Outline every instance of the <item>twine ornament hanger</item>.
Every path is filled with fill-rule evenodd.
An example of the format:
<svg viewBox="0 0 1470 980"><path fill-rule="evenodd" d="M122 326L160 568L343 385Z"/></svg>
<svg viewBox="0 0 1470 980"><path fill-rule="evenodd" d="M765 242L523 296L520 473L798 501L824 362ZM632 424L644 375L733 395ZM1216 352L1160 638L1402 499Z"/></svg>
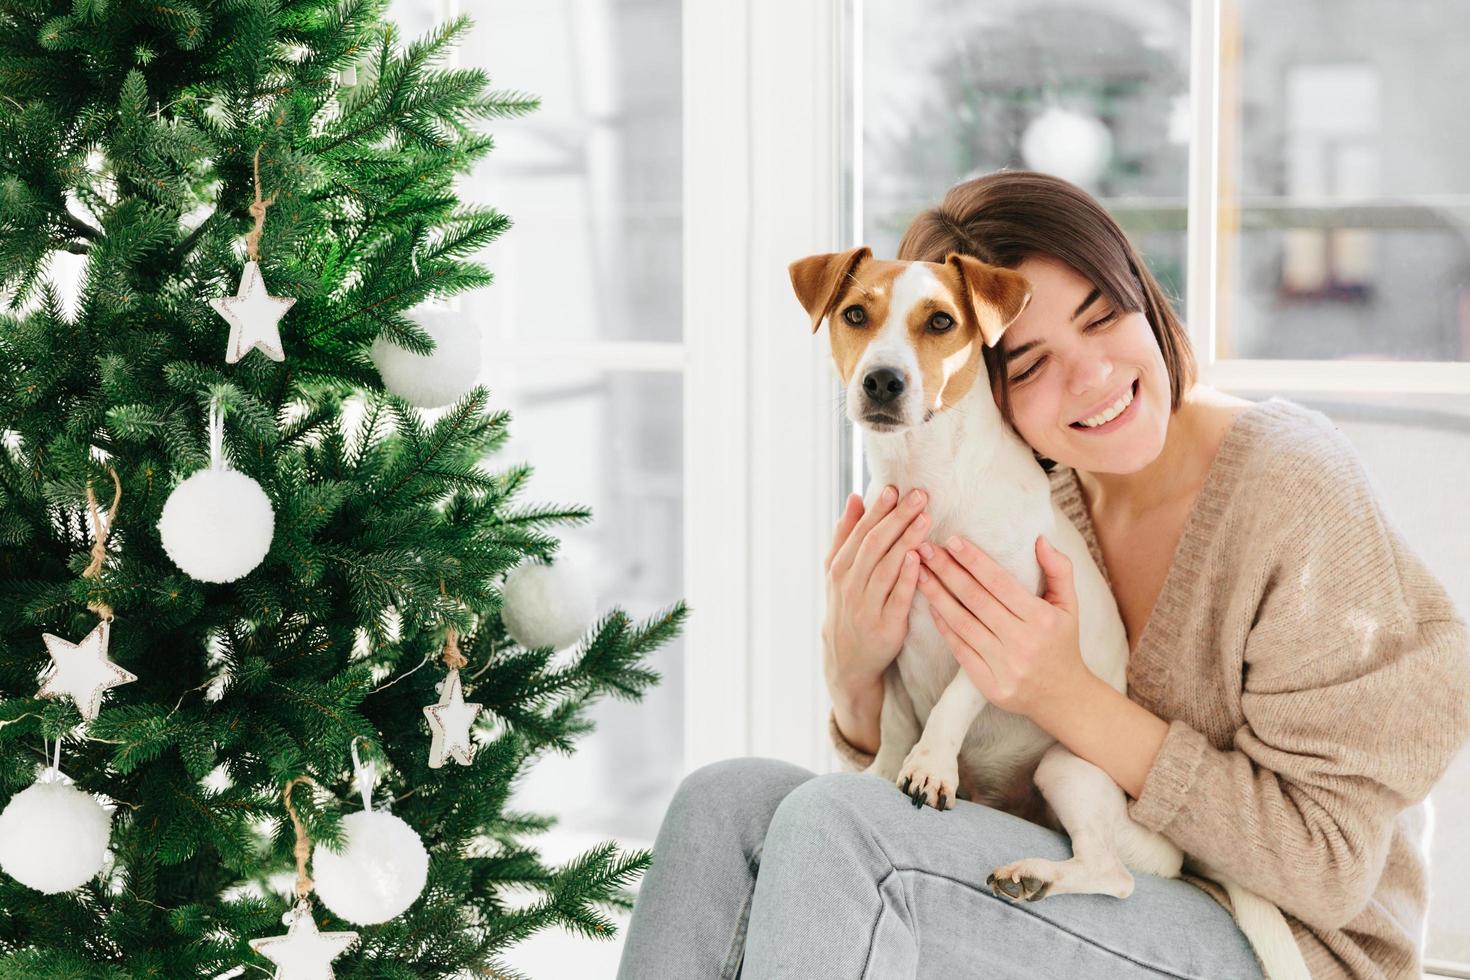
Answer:
<svg viewBox="0 0 1470 980"><path fill-rule="evenodd" d="M304 824L291 799L291 792L298 783L307 783L318 789L323 789L311 776L304 774L293 778L284 785L282 793L285 806L294 828L295 840L293 852L297 866L297 875L295 891L299 902L304 902L315 886L307 870L307 864L311 854L312 844ZM354 736L350 744L350 752L354 767L354 779L365 811L372 811L372 791L376 782L376 769L364 763L358 753L357 742L368 740L363 736Z"/></svg>
<svg viewBox="0 0 1470 980"><path fill-rule="evenodd" d="M440 696L438 702L423 708L432 736L428 764L430 768L441 768L449 758L467 767L472 762L474 747L471 735L471 728L483 705L464 701L460 670L469 663L459 649L457 628L451 621L447 626L442 658L448 670L439 688ZM442 576L440 582L441 594L447 594Z"/></svg>
<svg viewBox="0 0 1470 980"><path fill-rule="evenodd" d="M283 800L295 832L294 856L297 864L297 879L295 885L295 891L299 902L304 902L313 888L313 883L307 871L307 865L311 850L311 842L304 825L291 799L291 791L299 783L305 782L320 789L320 785L312 777L303 774L288 781L283 788Z"/></svg>
<svg viewBox="0 0 1470 980"><path fill-rule="evenodd" d="M87 482L86 491L91 521L94 531L94 542L91 552L91 561L83 572L83 577L100 581L101 574L106 555L106 541L112 527L119 505L122 491L120 479L115 469L109 465L108 471L114 483L115 494L106 516L105 527L102 521L90 477ZM107 622L114 618L112 607L104 601L99 599L88 603L87 608Z"/></svg>
<svg viewBox="0 0 1470 980"><path fill-rule="evenodd" d="M458 645L458 631L452 620L447 626L445 643L443 649L442 660L449 669L456 670L464 668L468 663L467 659L462 655ZM446 586L442 575L439 580L441 595L447 596Z"/></svg>
<svg viewBox="0 0 1470 980"><path fill-rule="evenodd" d="M247 255L252 262L259 262L258 245L263 232L267 208L274 203L279 188L274 189L268 198L262 198L259 168L259 158L262 147L257 147L253 157L254 187L255 201L248 206L248 212L255 218L255 225L246 236Z"/></svg>
<svg viewBox="0 0 1470 980"><path fill-rule="evenodd" d="M294 853L297 864L296 903L282 916L282 922L289 928L286 934L249 940L249 946L277 966L276 980L319 980L333 977L331 963L357 940L358 935L355 931L319 932L312 914L308 897L314 886L305 868L311 851L311 843L303 823L291 800L291 791L300 781L321 788L309 775L304 774L287 781L282 792L285 807L292 821L296 837Z"/></svg>
<svg viewBox="0 0 1470 980"><path fill-rule="evenodd" d="M254 200L247 209L254 219L254 226L246 235L247 261L235 296L209 299L210 304L231 326L225 358L226 363L235 364L253 349L259 349L267 358L279 362L285 360L279 332L279 322L295 302L294 298L269 296L259 268L259 243L263 233L267 207L274 203L277 191L273 190L269 197L262 196L259 173L259 159L261 147L257 147L254 156Z"/></svg>
<svg viewBox="0 0 1470 980"><path fill-rule="evenodd" d="M40 698L71 698L85 721L96 719L105 692L112 688L136 681L137 676L108 659L108 647L114 614L110 604L99 598L87 602L87 608L98 615L99 622L86 637L75 644L52 633L43 633L42 638L51 660L36 696ZM89 563L82 574L85 579L100 580L106 555L106 541L116 515L121 495L121 484L115 469L108 466L115 486L115 495L104 527L89 478L86 490L90 516L95 538Z"/></svg>

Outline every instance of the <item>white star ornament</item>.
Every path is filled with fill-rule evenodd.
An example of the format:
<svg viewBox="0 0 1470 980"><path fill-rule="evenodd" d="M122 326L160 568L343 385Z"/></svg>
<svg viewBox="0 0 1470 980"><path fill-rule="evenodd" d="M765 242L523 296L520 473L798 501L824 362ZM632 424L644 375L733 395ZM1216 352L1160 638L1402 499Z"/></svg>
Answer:
<svg viewBox="0 0 1470 980"><path fill-rule="evenodd" d="M300 912L293 918L285 935L261 938L250 940L250 947L277 966L273 980L333 980L334 974L331 963L358 939L358 933L351 931L320 933L310 912Z"/></svg>
<svg viewBox="0 0 1470 980"><path fill-rule="evenodd" d="M236 363L253 348L258 348L267 357L278 362L285 360L278 325L280 321L295 302L296 298L272 297L268 294L257 261L246 261L236 296L210 299L210 304L231 326L225 359L227 363Z"/></svg>
<svg viewBox="0 0 1470 980"><path fill-rule="evenodd" d="M470 735L470 728L483 705L464 701L459 670L453 669L448 672L442 686L439 703L423 707L432 735L429 763L430 768L442 768L448 756L466 767L472 763L473 747Z"/></svg>
<svg viewBox="0 0 1470 980"><path fill-rule="evenodd" d="M43 674L43 683L36 696L42 698L72 697L84 720L92 721L97 717L104 692L111 688L136 681L138 677L107 659L110 621L102 620L83 640L75 644L49 633L42 635L52 661Z"/></svg>

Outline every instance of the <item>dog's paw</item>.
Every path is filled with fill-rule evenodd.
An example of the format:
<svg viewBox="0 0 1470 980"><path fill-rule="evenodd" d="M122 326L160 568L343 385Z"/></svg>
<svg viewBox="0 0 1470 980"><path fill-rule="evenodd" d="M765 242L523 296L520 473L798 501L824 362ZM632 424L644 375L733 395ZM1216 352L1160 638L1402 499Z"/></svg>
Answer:
<svg viewBox="0 0 1470 980"><path fill-rule="evenodd" d="M1016 901L1038 901L1048 894L1057 876L1055 863L1036 859L1026 859L997 869L988 876L987 882L994 894ZM1054 865L1050 869L1045 865Z"/></svg>
<svg viewBox="0 0 1470 980"><path fill-rule="evenodd" d="M909 753L900 769L896 784L913 802L916 809L926 804L940 810L953 808L958 782L957 759L953 752L935 750L920 741Z"/></svg>
<svg viewBox="0 0 1470 980"><path fill-rule="evenodd" d="M1120 862L1086 862L1075 858L1061 861L1036 858L1017 861L997 869L986 879L995 894L1016 901L1037 901L1051 894L1102 894L1124 899L1132 893L1135 879Z"/></svg>

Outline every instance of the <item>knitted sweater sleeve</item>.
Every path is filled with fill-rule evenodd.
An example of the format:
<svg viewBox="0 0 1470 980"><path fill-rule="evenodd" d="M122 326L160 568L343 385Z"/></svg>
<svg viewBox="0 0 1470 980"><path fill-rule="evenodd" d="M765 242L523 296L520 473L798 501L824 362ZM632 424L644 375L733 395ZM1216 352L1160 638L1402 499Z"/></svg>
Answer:
<svg viewBox="0 0 1470 980"><path fill-rule="evenodd" d="M1137 800L1129 802L1130 816L1312 927L1340 929L1366 906L1385 865L1396 815L1423 800L1470 735L1470 634L1445 592L1406 547L1379 508L1361 463L1343 438L1329 466L1311 458L1277 474L1269 492L1282 514L1274 541L1237 549L1241 588L1258 588L1261 596L1245 637L1243 687L1231 750L1219 750L1194 727L1174 719Z"/></svg>
<svg viewBox="0 0 1470 980"><path fill-rule="evenodd" d="M835 712L829 711L828 733L836 755L840 771L861 772L872 763L874 756L857 748L845 739L836 721Z"/></svg>

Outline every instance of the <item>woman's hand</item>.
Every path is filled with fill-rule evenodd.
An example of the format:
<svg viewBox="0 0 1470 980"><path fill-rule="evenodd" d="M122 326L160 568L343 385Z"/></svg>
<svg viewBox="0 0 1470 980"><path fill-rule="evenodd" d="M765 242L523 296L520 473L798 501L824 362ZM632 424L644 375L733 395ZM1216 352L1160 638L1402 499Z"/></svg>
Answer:
<svg viewBox="0 0 1470 980"><path fill-rule="evenodd" d="M1034 718L1092 677L1080 654L1077 602L1071 560L1042 537L1037 538L1036 555L1045 577L1045 595L1037 597L971 541L955 536L943 548L924 544L920 549L924 567L920 571L918 588L928 601L931 617L959 663L988 702L1004 710Z"/></svg>
<svg viewBox="0 0 1470 980"><path fill-rule="evenodd" d="M908 632L908 618L917 583L919 560L914 550L923 542L931 521L923 511L928 495L915 489L898 504L896 488L888 486L870 511L865 511L861 496L850 494L826 560L826 615L822 631L828 684L846 691L861 691L880 684L883 671L896 657Z"/></svg>

